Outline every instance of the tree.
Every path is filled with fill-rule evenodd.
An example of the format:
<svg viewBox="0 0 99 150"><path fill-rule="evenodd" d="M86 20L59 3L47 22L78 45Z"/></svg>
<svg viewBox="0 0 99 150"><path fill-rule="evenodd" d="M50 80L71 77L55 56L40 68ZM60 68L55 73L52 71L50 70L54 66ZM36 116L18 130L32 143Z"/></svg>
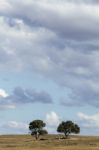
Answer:
<svg viewBox="0 0 99 150"><path fill-rule="evenodd" d="M47 133L47 131L43 129L46 125L42 120L35 120L29 123L29 130L31 131L31 135L35 136L36 140L38 139L40 135L48 134Z"/></svg>
<svg viewBox="0 0 99 150"><path fill-rule="evenodd" d="M79 132L80 134L80 127L76 124L71 121L65 121L67 122L62 121L57 128L57 132L64 133L66 138L72 133L78 134Z"/></svg>

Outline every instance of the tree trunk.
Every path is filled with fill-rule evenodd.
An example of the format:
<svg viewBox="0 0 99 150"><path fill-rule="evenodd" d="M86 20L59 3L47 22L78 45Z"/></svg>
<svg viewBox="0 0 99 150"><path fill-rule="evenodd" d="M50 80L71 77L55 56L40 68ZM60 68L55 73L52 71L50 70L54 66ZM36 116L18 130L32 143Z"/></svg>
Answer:
<svg viewBox="0 0 99 150"><path fill-rule="evenodd" d="M39 135L38 131L35 135L36 140L38 140L39 136Z"/></svg>
<svg viewBox="0 0 99 150"><path fill-rule="evenodd" d="M66 140L67 139L69 135L70 134L66 132L65 135Z"/></svg>

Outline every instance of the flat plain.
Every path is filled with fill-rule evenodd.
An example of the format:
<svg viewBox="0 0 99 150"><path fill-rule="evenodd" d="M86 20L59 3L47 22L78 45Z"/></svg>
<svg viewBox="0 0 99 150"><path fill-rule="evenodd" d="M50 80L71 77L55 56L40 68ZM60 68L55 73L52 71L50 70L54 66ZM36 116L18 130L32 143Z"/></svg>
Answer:
<svg viewBox="0 0 99 150"><path fill-rule="evenodd" d="M95 137L87 136L86 137L82 136L72 136L71 138L67 139L63 139L58 135L49 135L41 137L40 138L40 139L36 141L35 138L34 138L29 135L2 135L4 136L0 136L0 150L99 150L99 137Z"/></svg>

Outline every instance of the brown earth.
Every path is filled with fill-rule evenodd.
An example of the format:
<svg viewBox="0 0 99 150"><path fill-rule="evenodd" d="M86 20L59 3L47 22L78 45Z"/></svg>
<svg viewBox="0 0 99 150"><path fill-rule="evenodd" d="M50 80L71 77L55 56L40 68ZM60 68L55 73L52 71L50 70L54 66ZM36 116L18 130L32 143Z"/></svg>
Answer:
<svg viewBox="0 0 99 150"><path fill-rule="evenodd" d="M99 137L94 137L74 136L70 137L72 138L67 139L63 139L58 135L49 135L41 137L40 138L37 142L33 137L32 137L29 135L7 135L5 136L0 136L0 150L99 150Z"/></svg>

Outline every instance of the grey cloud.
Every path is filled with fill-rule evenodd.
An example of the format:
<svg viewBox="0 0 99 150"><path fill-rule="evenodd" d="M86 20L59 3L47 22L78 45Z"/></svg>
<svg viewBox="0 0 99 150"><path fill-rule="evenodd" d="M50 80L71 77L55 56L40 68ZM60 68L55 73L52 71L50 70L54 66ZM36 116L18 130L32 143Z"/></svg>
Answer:
<svg viewBox="0 0 99 150"><path fill-rule="evenodd" d="M12 101L11 101L6 98L0 98L0 110L13 109L15 108L15 106Z"/></svg>
<svg viewBox="0 0 99 150"><path fill-rule="evenodd" d="M44 91L40 92L35 91L37 90L25 89L25 90L20 87L16 87L18 88L15 88L12 95L7 98L10 99L15 103L21 103L19 104L23 103L21 104L26 103L36 103L37 102L42 103L46 104L44 103L52 103L52 101L51 97L48 93Z"/></svg>
<svg viewBox="0 0 99 150"><path fill-rule="evenodd" d="M16 87L18 88L15 88L12 94L6 97L0 97L0 110L9 109L13 109L17 106L21 104L34 103L50 104L52 103L52 99L51 97L47 92L43 91L40 92L35 90L29 89L24 89L20 87Z"/></svg>
<svg viewBox="0 0 99 150"><path fill-rule="evenodd" d="M1 49L0 52L0 64L6 63L6 62L10 61L10 60L12 57L13 56L9 54L5 51L7 50Z"/></svg>
<svg viewBox="0 0 99 150"><path fill-rule="evenodd" d="M85 3L89 1L82 1L84 4L76 4L76 1L72 1L68 4L65 0L58 3L54 0L54 1L33 1L21 1L5 0L9 3L9 7L5 5L0 11L1 16L0 19L0 43L1 41L0 50L1 48L0 55L1 60L0 63L0 69L2 68L6 70L10 67L13 70L18 70L21 72L28 69L32 73L36 72L36 73L48 78L52 80L63 87L71 90L71 94L67 99L62 102L67 105L90 105L99 106L98 98L99 96L99 86L98 88L99 80L99 26L99 19L98 5L93 5L91 0L90 5L88 5ZM22 102L42 102L46 103L50 102L49 96L44 93L40 92L40 93L33 91L32 92L26 89L16 89L10 97L16 104L17 100L21 103Z"/></svg>
<svg viewBox="0 0 99 150"><path fill-rule="evenodd" d="M85 82L81 83L85 85L83 85L79 86L79 90L76 86L74 90L73 88L71 95L65 99L61 99L61 105L65 106L69 106L69 107L73 106L77 106L75 107L80 106L91 105L96 107L99 108L99 89L96 89L96 90L92 87L91 87L90 83L88 86L87 83L83 83ZM96 82L96 86L98 86L97 84ZM87 82L87 80L84 81Z"/></svg>
<svg viewBox="0 0 99 150"><path fill-rule="evenodd" d="M9 26L9 27L18 29L19 31L20 29L19 21L17 19L8 17L6 17L4 18L5 24L6 22Z"/></svg>
<svg viewBox="0 0 99 150"><path fill-rule="evenodd" d="M94 4L98 4L99 2L99 0L67 0L65 1L70 2L77 4L75 3L81 3ZM66 0L64 0L62 0L64 1Z"/></svg>
<svg viewBox="0 0 99 150"><path fill-rule="evenodd" d="M23 22L33 27L43 28L47 28L47 29L52 31L66 39L79 40L90 40L94 39L99 38L99 27L98 29L99 23L98 19L99 15L98 10L98 6L88 5L88 6L81 4L80 5L73 2L69 3L67 3L67 1L60 2L60 0L56 5L56 1L52 2L44 1L43 2L39 1L35 2L36 1L31 1L29 4L26 0L26 2L12 1L8 1L11 6L11 8L10 9L6 8L7 9L6 14L2 10L1 15L4 16L5 16L9 18L16 18L22 20L23 20ZM93 13L92 14L92 9L95 12Z"/></svg>

